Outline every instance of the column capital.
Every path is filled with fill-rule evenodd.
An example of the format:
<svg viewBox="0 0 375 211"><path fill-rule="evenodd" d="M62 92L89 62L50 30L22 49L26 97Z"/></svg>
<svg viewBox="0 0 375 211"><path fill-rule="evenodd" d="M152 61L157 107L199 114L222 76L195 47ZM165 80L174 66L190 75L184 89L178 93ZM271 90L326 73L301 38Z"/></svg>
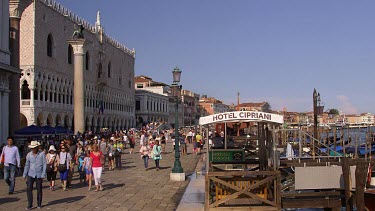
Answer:
<svg viewBox="0 0 375 211"><path fill-rule="evenodd" d="M27 7L34 1L30 0L9 0L9 12L10 18L21 18L22 14Z"/></svg>
<svg viewBox="0 0 375 211"><path fill-rule="evenodd" d="M83 55L84 54L84 50L83 49L86 39L77 39L71 38L73 39L69 39L68 42L72 47L75 55L81 55L79 54Z"/></svg>

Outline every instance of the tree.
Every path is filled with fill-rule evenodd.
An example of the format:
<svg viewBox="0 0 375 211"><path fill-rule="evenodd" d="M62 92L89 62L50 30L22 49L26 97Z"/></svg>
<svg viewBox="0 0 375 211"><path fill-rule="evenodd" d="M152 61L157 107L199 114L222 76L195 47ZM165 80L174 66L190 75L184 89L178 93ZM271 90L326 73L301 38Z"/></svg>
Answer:
<svg viewBox="0 0 375 211"><path fill-rule="evenodd" d="M328 113L331 114L335 115L339 115L339 113L340 113L338 109L330 109Z"/></svg>

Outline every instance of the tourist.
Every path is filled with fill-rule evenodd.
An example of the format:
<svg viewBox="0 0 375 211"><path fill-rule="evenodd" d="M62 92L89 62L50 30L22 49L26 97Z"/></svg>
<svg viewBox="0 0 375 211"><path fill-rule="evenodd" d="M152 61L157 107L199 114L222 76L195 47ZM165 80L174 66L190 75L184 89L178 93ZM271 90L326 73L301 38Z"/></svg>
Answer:
<svg viewBox="0 0 375 211"><path fill-rule="evenodd" d="M107 145L107 153L109 170L113 170L114 168L114 151L113 140L109 140L109 143ZM105 157L104 153L103 156Z"/></svg>
<svg viewBox="0 0 375 211"><path fill-rule="evenodd" d="M135 147L135 138L133 133L131 133L129 139L130 149L129 153L132 154Z"/></svg>
<svg viewBox="0 0 375 211"><path fill-rule="evenodd" d="M85 153L82 151L80 155L78 157L78 161L77 159L78 164L78 168L80 183L80 185L83 185L86 175L85 177L85 172L83 168L83 165L85 157Z"/></svg>
<svg viewBox="0 0 375 211"><path fill-rule="evenodd" d="M201 145L203 144L202 141L202 137L199 132L198 132L196 136L196 139L195 140L197 144L196 145L197 154L201 152Z"/></svg>
<svg viewBox="0 0 375 211"><path fill-rule="evenodd" d="M59 164L58 169L60 173L60 179L62 183L62 187L65 192L67 189L67 183L70 167L69 165L72 159L71 155L67 151L67 147L63 145L62 147L61 145L61 151L59 155L60 160Z"/></svg>
<svg viewBox="0 0 375 211"><path fill-rule="evenodd" d="M189 130L189 131L187 135L187 142L188 144L192 143L193 138L193 134L192 130Z"/></svg>
<svg viewBox="0 0 375 211"><path fill-rule="evenodd" d="M166 151L166 139L164 134L162 132L161 136L160 140L161 138L161 142L162 152L165 153Z"/></svg>
<svg viewBox="0 0 375 211"><path fill-rule="evenodd" d="M9 195L13 194L14 193L15 183L15 179L16 167L20 168L20 157L18 147L13 145L14 140L13 137L8 137L7 140L7 146L3 147L2 152L0 158L1 158L0 163L0 164L3 163L4 165L4 178L6 182L9 187Z"/></svg>
<svg viewBox="0 0 375 211"><path fill-rule="evenodd" d="M55 187L55 183L57 172L57 168L59 164L60 161L54 145L51 145L49 148L48 154L46 155L47 167L46 166L47 179L50 183L50 188L53 192L55 190L54 185Z"/></svg>
<svg viewBox="0 0 375 211"><path fill-rule="evenodd" d="M84 162L82 166L82 170L85 171L86 178L86 182L87 182L89 187L88 189L90 192L92 185L92 162L90 157L90 153L88 152L86 152L86 158L85 156Z"/></svg>
<svg viewBox="0 0 375 211"><path fill-rule="evenodd" d="M143 158L144 162L145 170L148 171L148 163L150 151L150 149L147 143L146 144L142 146L140 150L141 158L142 160Z"/></svg>
<svg viewBox="0 0 375 211"><path fill-rule="evenodd" d="M185 136L180 136L179 141L180 139L180 144L181 154L183 155L187 155L187 151L186 140L188 139L183 137Z"/></svg>
<svg viewBox="0 0 375 211"><path fill-rule="evenodd" d="M146 140L146 136L144 131L141 131L140 144L140 148L143 146Z"/></svg>
<svg viewBox="0 0 375 211"><path fill-rule="evenodd" d="M26 157L25 168L23 173L23 177L27 182L27 195L28 203L27 210L31 210L33 207L33 190L34 182L36 183L37 195L37 207L40 209L42 205L42 182L46 175L46 155L38 150L38 146L41 145L36 141L32 141L29 147L32 151L28 153Z"/></svg>
<svg viewBox="0 0 375 211"><path fill-rule="evenodd" d="M153 147L153 151L152 149L153 154L153 158L155 162L157 172L158 170L159 172L160 164L160 160L162 159L161 154L162 150L160 145L159 147L159 141L155 141L155 145Z"/></svg>
<svg viewBox="0 0 375 211"><path fill-rule="evenodd" d="M77 146L73 144L71 140L69 138L67 141L68 151L71 157L72 158L68 164L69 164L69 170L67 184L70 189L72 187L71 184L73 178L74 172L74 165L77 159Z"/></svg>
<svg viewBox="0 0 375 211"><path fill-rule="evenodd" d="M103 165L104 167L107 159L108 159L108 155L107 142L105 138L103 137L101 140L99 147L101 152L103 153L104 159L103 158L104 163Z"/></svg>
<svg viewBox="0 0 375 211"><path fill-rule="evenodd" d="M96 188L95 192L102 191L103 189L101 179L102 172L103 166L103 161L104 157L101 151L99 151L99 149L97 145L94 145L93 148L93 152L91 152L90 157L92 164L92 168L95 184Z"/></svg>
<svg viewBox="0 0 375 211"><path fill-rule="evenodd" d="M123 144L121 140L122 139L117 139L114 146L114 155L115 165L118 170L121 170L122 166L121 159L123 148Z"/></svg>

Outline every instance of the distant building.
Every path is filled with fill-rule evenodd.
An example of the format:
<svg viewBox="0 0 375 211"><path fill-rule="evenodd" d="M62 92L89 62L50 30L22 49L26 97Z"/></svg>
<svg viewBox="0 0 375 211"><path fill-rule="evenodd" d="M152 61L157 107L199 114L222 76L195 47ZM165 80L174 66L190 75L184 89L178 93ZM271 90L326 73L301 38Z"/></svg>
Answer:
<svg viewBox="0 0 375 211"><path fill-rule="evenodd" d="M237 110L244 111L258 111L269 112L271 111L271 107L269 103L267 102L254 103L250 102L251 103L242 103L238 105L239 109Z"/></svg>
<svg viewBox="0 0 375 211"><path fill-rule="evenodd" d="M163 95L152 92L146 90L136 89L135 94L135 113L137 125L149 123L154 122L168 122L169 114L169 99L168 95Z"/></svg>
<svg viewBox="0 0 375 211"><path fill-rule="evenodd" d="M346 124L351 125L361 125L362 123L362 117L360 115L354 114L348 114L350 115L345 115L345 118L344 119Z"/></svg>
<svg viewBox="0 0 375 211"><path fill-rule="evenodd" d="M167 122L174 127L176 114L175 109L175 98L171 92L170 86L164 83L160 82L152 81L154 80L150 77L142 75L135 77L134 81L136 92L136 100L140 103L144 102L146 107L143 108L147 109L147 101L149 105L148 109L151 109L151 105L157 105L152 109L156 108L159 103L162 109L164 103L166 110L160 110L160 106L158 111L148 111L142 110L142 104L140 110L136 111L136 113L138 124L142 124L154 122ZM184 120L183 122L184 114L184 107L180 98L178 109L178 122L180 127L184 126ZM146 92L140 92L139 90L148 91Z"/></svg>
<svg viewBox="0 0 375 211"><path fill-rule="evenodd" d="M205 111L208 115L212 115L213 114L226 112L229 110L229 106L222 103L223 102L212 97L206 98L208 97L204 97L199 100L199 104Z"/></svg>
<svg viewBox="0 0 375 211"><path fill-rule="evenodd" d="M361 121L362 125L374 125L375 122L374 117L371 113L362 113L361 116Z"/></svg>
<svg viewBox="0 0 375 211"><path fill-rule="evenodd" d="M184 116L183 118L184 126L192 126L198 124L199 118L198 108L197 106L199 103L199 99L200 95L195 93L188 90L182 90L181 93L181 98L184 108L183 110Z"/></svg>

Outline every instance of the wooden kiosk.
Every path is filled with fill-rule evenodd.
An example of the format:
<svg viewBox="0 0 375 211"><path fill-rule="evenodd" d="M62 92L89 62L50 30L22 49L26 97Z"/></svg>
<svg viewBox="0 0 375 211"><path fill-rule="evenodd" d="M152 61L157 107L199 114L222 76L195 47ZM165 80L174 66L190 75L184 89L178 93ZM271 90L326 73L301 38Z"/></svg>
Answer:
<svg viewBox="0 0 375 211"><path fill-rule="evenodd" d="M277 168L277 165L279 161L274 138L272 134L271 129L279 128L283 123L283 116L269 113L252 111L235 111L206 116L200 118L199 123L206 131L208 135L211 128L216 124L224 124L224 137L213 137L213 145L222 139L223 143L220 147L207 147L206 171L205 186L205 210L246 208L248 210L281 210L281 175ZM229 137L227 129L229 124L237 126L238 132ZM248 130L248 134L240 133L241 124L246 124ZM207 139L206 143L210 143Z"/></svg>

